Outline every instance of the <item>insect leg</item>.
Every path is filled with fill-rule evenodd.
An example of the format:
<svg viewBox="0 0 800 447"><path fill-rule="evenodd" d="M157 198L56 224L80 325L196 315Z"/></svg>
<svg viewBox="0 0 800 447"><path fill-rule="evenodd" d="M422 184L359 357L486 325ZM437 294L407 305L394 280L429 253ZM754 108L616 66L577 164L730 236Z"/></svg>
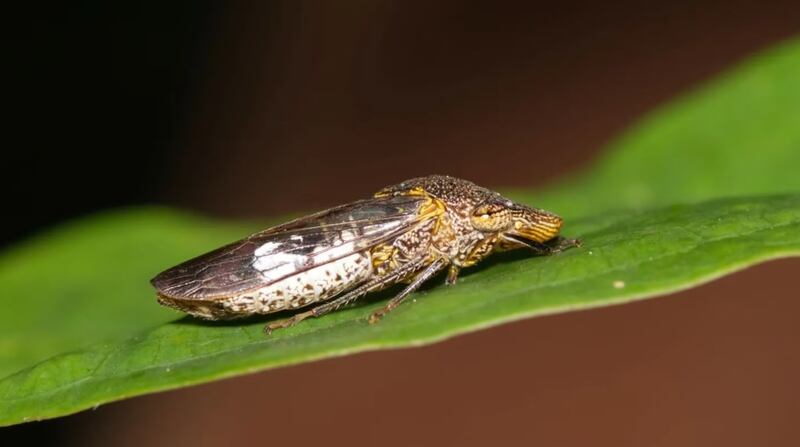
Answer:
<svg viewBox="0 0 800 447"><path fill-rule="evenodd" d="M419 273L407 287L396 296L389 301L383 309L375 312L369 317L370 324L375 324L389 312L398 306L408 295L416 290L425 282L447 265L447 261L443 258L439 258L429 265L426 269Z"/></svg>
<svg viewBox="0 0 800 447"><path fill-rule="evenodd" d="M393 283L418 269L422 264L424 260L407 264L385 276L379 277L365 283L337 298L333 300L314 307L307 311L296 314L289 318L268 323L263 330L268 334L277 329L290 327L309 317L318 317L331 312L356 300L369 292L380 289L385 286Z"/></svg>
<svg viewBox="0 0 800 447"><path fill-rule="evenodd" d="M449 268L448 273L446 280L446 284L449 285L453 285L456 283L460 269L459 267L454 264L451 264Z"/></svg>
<svg viewBox="0 0 800 447"><path fill-rule="evenodd" d="M559 253L569 248L581 246L581 241L577 239L570 239L558 236L544 243L541 243L533 241L526 241L526 245L539 255L550 255Z"/></svg>

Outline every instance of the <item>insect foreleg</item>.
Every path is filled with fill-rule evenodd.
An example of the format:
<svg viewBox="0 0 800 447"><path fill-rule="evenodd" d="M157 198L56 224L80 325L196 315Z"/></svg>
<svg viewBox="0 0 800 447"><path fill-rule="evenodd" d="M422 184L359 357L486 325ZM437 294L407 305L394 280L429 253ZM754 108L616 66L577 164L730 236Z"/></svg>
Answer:
<svg viewBox="0 0 800 447"><path fill-rule="evenodd" d="M331 312L356 300L371 291L378 290L387 285L394 283L410 274L419 268L423 263L424 259L419 261L406 264L387 275L376 278L365 283L337 298L333 300L312 308L310 310L296 314L289 318L269 323L265 326L264 331L268 334L277 329L290 327L309 317L318 317Z"/></svg>
<svg viewBox="0 0 800 447"><path fill-rule="evenodd" d="M369 320L370 324L375 324L389 312L395 308L411 293L418 289L422 284L433 276L447 265L448 261L442 258L437 259L415 277L411 283L402 291L398 295L391 299L383 309L375 312L370 316Z"/></svg>
<svg viewBox="0 0 800 447"><path fill-rule="evenodd" d="M559 253L569 248L581 246L581 241L577 239L570 239L558 236L544 243L541 243L533 241L527 241L526 245L539 255L550 255Z"/></svg>
<svg viewBox="0 0 800 447"><path fill-rule="evenodd" d="M446 284L448 285L452 285L456 284L458 278L459 270L460 272L460 267L456 266L455 264L451 264L449 268L448 273L446 280Z"/></svg>

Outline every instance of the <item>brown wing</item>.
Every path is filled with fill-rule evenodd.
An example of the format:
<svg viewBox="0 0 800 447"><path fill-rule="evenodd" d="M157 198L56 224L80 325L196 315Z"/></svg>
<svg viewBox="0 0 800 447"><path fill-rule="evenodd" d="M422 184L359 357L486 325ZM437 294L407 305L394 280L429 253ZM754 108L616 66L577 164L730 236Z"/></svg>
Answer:
<svg viewBox="0 0 800 447"><path fill-rule="evenodd" d="M210 300L254 290L290 276L298 274L315 267L373 247L394 238L420 223L418 209L425 199L418 197L399 196L368 199L347 204L295 220L250 236L242 240L225 246L171 268L156 276L151 282L160 294L172 298Z"/></svg>

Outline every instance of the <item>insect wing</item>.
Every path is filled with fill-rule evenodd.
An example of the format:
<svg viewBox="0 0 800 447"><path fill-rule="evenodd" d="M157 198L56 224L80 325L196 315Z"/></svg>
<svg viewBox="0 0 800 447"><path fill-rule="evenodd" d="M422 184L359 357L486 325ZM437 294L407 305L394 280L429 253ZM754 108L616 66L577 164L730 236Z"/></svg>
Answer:
<svg viewBox="0 0 800 447"><path fill-rule="evenodd" d="M301 218L261 232L198 257L165 271L154 278L151 282L161 294L172 298L212 300L261 288L288 277L365 250L392 239L414 227L422 221L418 211L424 199L410 196L396 196L370 199L354 202Z"/></svg>

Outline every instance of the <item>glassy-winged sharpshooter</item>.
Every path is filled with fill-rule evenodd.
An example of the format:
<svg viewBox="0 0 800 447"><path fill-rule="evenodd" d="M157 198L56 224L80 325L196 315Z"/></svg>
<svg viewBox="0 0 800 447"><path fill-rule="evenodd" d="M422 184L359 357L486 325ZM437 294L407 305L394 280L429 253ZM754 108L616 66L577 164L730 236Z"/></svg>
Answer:
<svg viewBox="0 0 800 447"><path fill-rule="evenodd" d="M399 283L408 283L403 290L368 319L374 324L434 275L447 267L447 284L455 284L460 268L474 265L492 252L525 247L540 255L549 255L580 244L578 240L558 236L563 220L553 213L512 202L497 193L455 177L434 175L409 180L383 189L370 198L339 206L265 230L164 271L152 280L160 303L205 319L227 319L302 308L319 303L289 318L269 323L264 329L268 332L293 325L308 317L318 317L341 307L368 293Z"/></svg>

